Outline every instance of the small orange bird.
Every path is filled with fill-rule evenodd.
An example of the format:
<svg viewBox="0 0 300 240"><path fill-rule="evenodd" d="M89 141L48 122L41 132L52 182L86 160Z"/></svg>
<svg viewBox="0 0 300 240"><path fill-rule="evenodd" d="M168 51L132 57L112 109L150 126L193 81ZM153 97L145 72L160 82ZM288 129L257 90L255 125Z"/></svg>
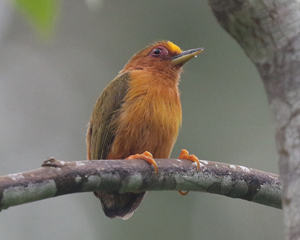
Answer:
<svg viewBox="0 0 300 240"><path fill-rule="evenodd" d="M204 50L200 48L183 51L170 41L159 41L136 53L119 73L117 77L106 87L95 104L88 127L86 140L87 146L87 157L89 160L94 159L143 159L153 165L157 174L157 165L153 158L169 158L171 152L177 137L182 118L182 114L179 90L178 86L183 64ZM95 196L100 199L104 213L111 218L120 217L124 219L130 218L141 202L146 192L139 192L120 194L117 192L94 192ZM197 169L199 169L199 160L193 155L189 155L187 151L183 150L179 157L191 160L197 163Z"/></svg>

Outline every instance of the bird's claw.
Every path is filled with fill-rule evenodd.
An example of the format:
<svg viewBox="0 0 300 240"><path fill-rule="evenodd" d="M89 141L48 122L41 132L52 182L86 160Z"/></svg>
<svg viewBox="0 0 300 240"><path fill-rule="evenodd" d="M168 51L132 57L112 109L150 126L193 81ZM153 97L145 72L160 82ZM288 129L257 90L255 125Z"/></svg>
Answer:
<svg viewBox="0 0 300 240"><path fill-rule="evenodd" d="M198 158L194 155L189 155L189 153L186 149L182 149L182 150L178 158L179 159L186 159L196 163L197 165L197 171L199 171L200 167L200 163ZM182 196L187 195L189 191L178 191Z"/></svg>
<svg viewBox="0 0 300 240"><path fill-rule="evenodd" d="M155 170L155 174L157 174L158 170L157 164L153 158L153 156L150 152L146 151L144 153L140 154L138 154L132 155L126 158L127 159L141 159L146 161L150 164L154 166Z"/></svg>

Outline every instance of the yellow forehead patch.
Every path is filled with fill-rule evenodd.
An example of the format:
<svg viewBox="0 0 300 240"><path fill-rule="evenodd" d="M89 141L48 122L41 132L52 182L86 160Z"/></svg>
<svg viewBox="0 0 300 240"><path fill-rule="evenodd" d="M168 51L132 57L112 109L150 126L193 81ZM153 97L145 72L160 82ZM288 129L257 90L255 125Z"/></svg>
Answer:
<svg viewBox="0 0 300 240"><path fill-rule="evenodd" d="M173 43L169 41L167 41L168 49L172 52L180 53L183 51L179 48L181 47L179 47Z"/></svg>

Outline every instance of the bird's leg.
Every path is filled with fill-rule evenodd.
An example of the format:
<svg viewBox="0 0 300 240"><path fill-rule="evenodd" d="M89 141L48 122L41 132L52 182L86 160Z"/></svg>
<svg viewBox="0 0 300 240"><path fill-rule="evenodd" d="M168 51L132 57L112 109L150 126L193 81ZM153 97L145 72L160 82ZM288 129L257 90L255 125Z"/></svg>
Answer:
<svg viewBox="0 0 300 240"><path fill-rule="evenodd" d="M197 171L199 171L200 167L200 163L198 158L194 155L189 155L189 153L186 149L182 149L182 150L178 158L179 159L185 159L189 160L193 162L196 162L197 166Z"/></svg>
<svg viewBox="0 0 300 240"><path fill-rule="evenodd" d="M183 149L180 154L178 158L179 159L186 159L196 163L197 165L197 171L199 171L200 167L200 163L198 158L194 155L189 155L189 152L187 150ZM182 195L187 195L189 191L177 191Z"/></svg>
<svg viewBox="0 0 300 240"><path fill-rule="evenodd" d="M155 170L155 174L157 174L158 170L157 164L153 158L153 156L150 152L146 151L144 153L140 154L138 154L132 155L126 158L127 159L142 159L146 161L150 164L154 166Z"/></svg>

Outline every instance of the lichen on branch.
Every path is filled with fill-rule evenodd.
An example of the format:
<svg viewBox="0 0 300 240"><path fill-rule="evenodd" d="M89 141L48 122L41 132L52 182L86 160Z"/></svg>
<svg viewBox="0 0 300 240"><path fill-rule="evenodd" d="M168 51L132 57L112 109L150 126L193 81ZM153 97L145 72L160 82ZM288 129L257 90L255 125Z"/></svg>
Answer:
<svg viewBox="0 0 300 240"><path fill-rule="evenodd" d="M158 174L155 174L153 167L142 160L101 160L64 162L52 158L45 161L41 168L26 172L18 173L0 177L0 210L13 206L44 199L72 193L100 191L126 193L128 192L168 190L197 191L218 194L234 198L238 198L277 208L281 208L281 186L277 175L237 165L200 160L200 169L198 172L195 164L187 160L177 159L155 159L158 165Z"/></svg>

